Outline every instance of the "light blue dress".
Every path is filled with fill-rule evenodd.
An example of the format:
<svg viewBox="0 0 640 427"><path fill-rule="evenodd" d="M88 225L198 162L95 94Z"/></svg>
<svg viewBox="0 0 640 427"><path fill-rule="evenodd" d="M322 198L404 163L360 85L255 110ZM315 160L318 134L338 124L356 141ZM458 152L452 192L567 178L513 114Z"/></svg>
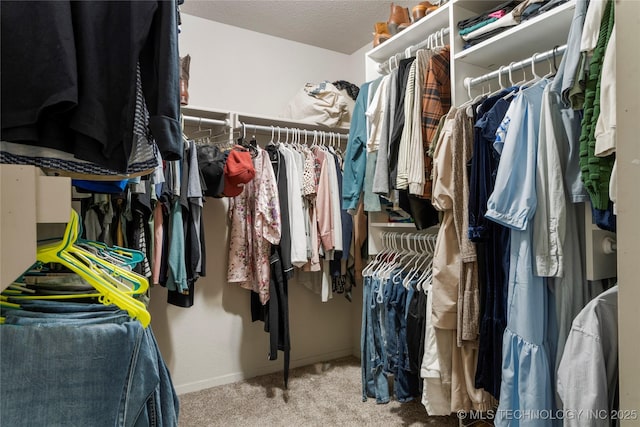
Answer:
<svg viewBox="0 0 640 427"><path fill-rule="evenodd" d="M542 94L549 80L542 80L517 94L503 122L508 123L494 190L488 201L486 217L511 229L510 258L507 309L507 325L504 335L502 357L502 377L499 406L495 419L495 426L554 426L549 413L554 407L554 391L551 379L551 367L548 349L548 291L543 278L533 276L532 232L533 218L536 207L536 163Z"/></svg>

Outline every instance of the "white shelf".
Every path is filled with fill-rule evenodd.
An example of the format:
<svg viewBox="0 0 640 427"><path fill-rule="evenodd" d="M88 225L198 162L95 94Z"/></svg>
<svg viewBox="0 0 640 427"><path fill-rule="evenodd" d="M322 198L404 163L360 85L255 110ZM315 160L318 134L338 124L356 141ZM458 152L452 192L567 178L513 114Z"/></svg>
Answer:
<svg viewBox="0 0 640 427"><path fill-rule="evenodd" d="M241 126L241 123L247 123L252 125L281 127L281 129L287 128L294 128L339 133L344 135L349 132L349 127L343 127L333 128L314 123L297 120L238 112L223 111L211 109L204 107L190 106L180 107L183 115L205 119L222 120L228 120L230 125L237 128Z"/></svg>
<svg viewBox="0 0 640 427"><path fill-rule="evenodd" d="M216 110L203 107L191 106L184 106L180 108L183 115L188 116L199 117L205 119L221 120L225 120L229 117L229 112L227 111Z"/></svg>
<svg viewBox="0 0 640 427"><path fill-rule="evenodd" d="M471 12L475 15L480 14L497 6L505 2L501 0L453 0L453 4L456 6L459 6ZM453 23L454 28L457 24L457 21Z"/></svg>
<svg viewBox="0 0 640 427"><path fill-rule="evenodd" d="M367 53L367 57L378 63L386 61L392 56L397 53L402 52L407 48L417 44L426 40L428 36L442 29L449 27L449 3L446 3L423 18L379 45Z"/></svg>
<svg viewBox="0 0 640 427"><path fill-rule="evenodd" d="M454 60L492 70L498 69L500 66L529 57L534 53L547 51L557 45L562 45L566 43L571 20L575 9L575 0L572 0L547 12L528 20L468 49L457 52L454 56ZM462 47L463 41L456 33L456 45Z"/></svg>
<svg viewBox="0 0 640 427"><path fill-rule="evenodd" d="M36 261L37 223L65 223L69 220L71 205L71 180L67 177L53 177L43 176L41 171L33 166L2 164L0 168L0 233L0 289L4 289L27 270Z"/></svg>

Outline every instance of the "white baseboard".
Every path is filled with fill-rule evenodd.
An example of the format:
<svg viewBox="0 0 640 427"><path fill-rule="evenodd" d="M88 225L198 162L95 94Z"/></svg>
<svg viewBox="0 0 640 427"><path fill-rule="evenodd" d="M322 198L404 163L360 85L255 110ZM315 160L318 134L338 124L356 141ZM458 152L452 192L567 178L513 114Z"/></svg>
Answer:
<svg viewBox="0 0 640 427"><path fill-rule="evenodd" d="M282 357L280 354L277 361L257 367L246 372L236 372L202 380L174 386L178 395L198 391L217 386L244 380L258 376L277 372L282 370ZM353 355L353 348L346 348L344 349L321 354L292 359L290 363L290 368L294 368Z"/></svg>

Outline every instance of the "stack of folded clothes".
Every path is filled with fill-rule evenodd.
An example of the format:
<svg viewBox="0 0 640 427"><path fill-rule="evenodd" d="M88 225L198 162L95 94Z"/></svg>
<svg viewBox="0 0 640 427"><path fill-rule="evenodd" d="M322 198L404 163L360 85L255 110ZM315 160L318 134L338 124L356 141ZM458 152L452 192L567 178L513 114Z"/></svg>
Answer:
<svg viewBox="0 0 640 427"><path fill-rule="evenodd" d="M524 21L547 11L569 0L515 0L506 2L482 13L477 16L464 20L458 22L458 33L465 42L464 50L492 37Z"/></svg>

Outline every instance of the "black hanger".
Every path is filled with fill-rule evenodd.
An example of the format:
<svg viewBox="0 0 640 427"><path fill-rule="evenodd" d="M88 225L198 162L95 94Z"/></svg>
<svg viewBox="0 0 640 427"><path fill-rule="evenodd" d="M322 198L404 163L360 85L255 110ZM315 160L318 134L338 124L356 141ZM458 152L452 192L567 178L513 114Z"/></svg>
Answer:
<svg viewBox="0 0 640 427"><path fill-rule="evenodd" d="M251 153L251 157L253 158L257 157L258 153L257 145L257 141L254 139L248 142L246 140L246 130L245 125L246 124L242 123L242 136L237 139L237 143L242 147L247 149Z"/></svg>

